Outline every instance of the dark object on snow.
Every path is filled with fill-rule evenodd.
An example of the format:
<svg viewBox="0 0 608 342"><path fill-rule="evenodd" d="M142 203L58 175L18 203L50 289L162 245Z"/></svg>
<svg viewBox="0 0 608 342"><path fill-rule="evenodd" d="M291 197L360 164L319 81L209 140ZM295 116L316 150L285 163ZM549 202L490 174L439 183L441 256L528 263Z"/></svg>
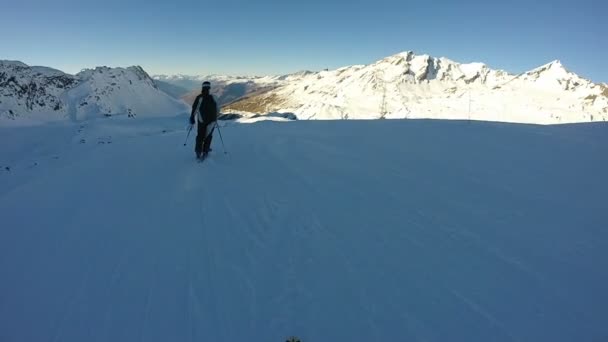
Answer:
<svg viewBox="0 0 608 342"><path fill-rule="evenodd" d="M280 117L290 120L298 120L296 115L293 113L280 113L274 112L276 113L270 113L268 114L269 116Z"/></svg>
<svg viewBox="0 0 608 342"><path fill-rule="evenodd" d="M208 131L209 126L201 123L198 123L198 130L196 140L195 151L197 158L200 158L202 153L204 158L206 156L210 149L211 142L213 137L213 133L215 126L213 125L210 131Z"/></svg>
<svg viewBox="0 0 608 342"><path fill-rule="evenodd" d="M209 92L209 88L203 88L202 93L198 95L193 104L190 119L190 123L194 125L195 119L195 115L199 123L203 123L206 125L217 120L218 111L216 102L212 95Z"/></svg>
<svg viewBox="0 0 608 342"><path fill-rule="evenodd" d="M218 130L218 132L220 136L220 138L224 152L224 154L228 154L227 150L226 150L223 138L221 132L220 127L216 122L216 126Z"/></svg>
<svg viewBox="0 0 608 342"><path fill-rule="evenodd" d="M189 127L186 139L184 143L184 146L186 146L187 142L188 139L193 127L193 125L189 125L191 126Z"/></svg>
<svg viewBox="0 0 608 342"><path fill-rule="evenodd" d="M271 113L263 114L256 114L252 116L252 118L269 117L273 117L282 118L290 120L297 120L297 116L295 114L287 112L286 113L272 112Z"/></svg>
<svg viewBox="0 0 608 342"><path fill-rule="evenodd" d="M198 127L195 148L196 157L200 159L201 153L208 153L209 148L213 137L212 135L214 127L208 132L209 125L216 121L218 112L217 105L214 98L210 93L210 86L209 82L203 82L202 93L198 96L193 104L189 123L194 124L196 116L198 123Z"/></svg>
<svg viewBox="0 0 608 342"><path fill-rule="evenodd" d="M231 120L235 120L239 119L243 117L242 115L233 113L228 113L230 114L223 114L218 117L218 120L227 121Z"/></svg>

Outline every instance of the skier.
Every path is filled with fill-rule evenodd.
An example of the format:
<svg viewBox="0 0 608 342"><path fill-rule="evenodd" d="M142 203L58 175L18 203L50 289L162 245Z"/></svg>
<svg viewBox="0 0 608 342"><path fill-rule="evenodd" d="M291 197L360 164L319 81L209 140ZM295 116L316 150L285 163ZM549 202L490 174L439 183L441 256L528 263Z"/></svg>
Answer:
<svg viewBox="0 0 608 342"><path fill-rule="evenodd" d="M218 109L214 98L210 93L210 82L206 81L202 83L202 90L200 96L199 94L193 104L190 119L190 124L195 125L195 113L198 121L198 126L195 149L196 157L201 160L201 152L203 160L206 157L210 149L212 138L212 134L215 127L211 125L217 120ZM208 129L212 126L211 130Z"/></svg>

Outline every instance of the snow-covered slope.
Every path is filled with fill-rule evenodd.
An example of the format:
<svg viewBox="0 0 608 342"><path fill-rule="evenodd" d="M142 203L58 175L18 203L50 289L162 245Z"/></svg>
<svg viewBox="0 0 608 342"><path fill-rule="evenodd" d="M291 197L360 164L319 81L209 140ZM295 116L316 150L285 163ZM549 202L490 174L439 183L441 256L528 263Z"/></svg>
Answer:
<svg viewBox="0 0 608 342"><path fill-rule="evenodd" d="M305 341L605 341L608 336L608 223L606 171L608 167L608 125L602 124L542 126L472 122L411 120L266 122L221 127L228 154L224 156L218 136L209 160L196 164L191 146L184 147L184 117L134 120L116 117L103 120L0 130L0 340L4 342L55 341L71 342L92 341L281 341L293 334Z"/></svg>
<svg viewBox="0 0 608 342"><path fill-rule="evenodd" d="M30 67L20 62L0 61L0 121L39 122L70 119L79 120L102 116L121 115L136 116L140 114L147 116L174 115L188 110L183 102L172 98L158 88L153 81L141 67L117 68L100 67L83 71L75 75L69 75L54 69L39 67Z"/></svg>
<svg viewBox="0 0 608 342"><path fill-rule="evenodd" d="M273 90L246 98L230 105L228 109L257 112L287 111L296 113L300 119L362 119L385 118L422 118L467 119L545 124L574 122L605 121L608 117L608 93L605 86L586 80L568 71L557 61L520 75L512 75L500 70L493 70L481 63L460 64L445 58L434 58L430 56L404 52L384 59L372 64L346 67L335 70L301 74L285 80L281 86Z"/></svg>

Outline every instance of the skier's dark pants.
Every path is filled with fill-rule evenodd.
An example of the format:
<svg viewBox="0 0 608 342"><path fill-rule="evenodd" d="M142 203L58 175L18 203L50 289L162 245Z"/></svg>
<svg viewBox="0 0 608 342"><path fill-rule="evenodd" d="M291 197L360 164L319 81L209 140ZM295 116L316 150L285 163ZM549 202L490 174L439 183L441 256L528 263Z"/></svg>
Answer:
<svg viewBox="0 0 608 342"><path fill-rule="evenodd" d="M213 137L211 131L207 137L208 126L212 126L210 124L198 123L198 130L196 140L195 151L198 158L202 153L208 153L210 148L211 142Z"/></svg>

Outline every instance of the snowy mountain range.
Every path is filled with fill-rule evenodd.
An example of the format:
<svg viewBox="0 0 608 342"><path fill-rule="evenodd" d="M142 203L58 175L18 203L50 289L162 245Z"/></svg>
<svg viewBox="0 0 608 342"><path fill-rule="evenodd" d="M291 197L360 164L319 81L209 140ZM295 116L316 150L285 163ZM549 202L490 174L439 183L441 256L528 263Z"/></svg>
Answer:
<svg viewBox="0 0 608 342"><path fill-rule="evenodd" d="M546 124L576 122L604 121L608 120L608 87L604 84L596 84L565 69L558 60L518 75L513 75L501 70L494 70L481 63L461 64L445 58L435 58L428 55L417 55L412 52L404 52L386 58L369 65L350 66L330 71L306 72L273 79L279 85L265 92L253 94L228 105L225 109L229 111L260 112L293 112L301 119L355 119L410 118L464 119Z"/></svg>
<svg viewBox="0 0 608 342"><path fill-rule="evenodd" d="M410 118L459 119L546 124L603 121L608 120L608 85L594 83L568 71L558 60L518 75L499 70L494 70L481 63L461 64L446 58L437 58L408 51L394 55L368 65L358 65L317 72L306 71L280 76L218 76L156 75L152 78L140 67L116 68L100 67L85 70L75 75L70 75L54 69L28 66L20 62L0 61L0 120L50 121L66 119L79 120L110 115L147 116L173 115L189 111L187 107L200 92L200 83L205 80L213 82L212 91L225 113L238 113L246 115L273 113L294 113L298 119L355 119Z"/></svg>
<svg viewBox="0 0 608 342"><path fill-rule="evenodd" d="M80 120L103 116L122 115L133 117L138 115L153 116L173 115L188 110L184 103L171 97L159 89L152 78L140 67L116 68L100 67L85 70L73 76L58 70L42 67L31 67L18 61L0 61L0 120L11 120L43 122L69 119Z"/></svg>

